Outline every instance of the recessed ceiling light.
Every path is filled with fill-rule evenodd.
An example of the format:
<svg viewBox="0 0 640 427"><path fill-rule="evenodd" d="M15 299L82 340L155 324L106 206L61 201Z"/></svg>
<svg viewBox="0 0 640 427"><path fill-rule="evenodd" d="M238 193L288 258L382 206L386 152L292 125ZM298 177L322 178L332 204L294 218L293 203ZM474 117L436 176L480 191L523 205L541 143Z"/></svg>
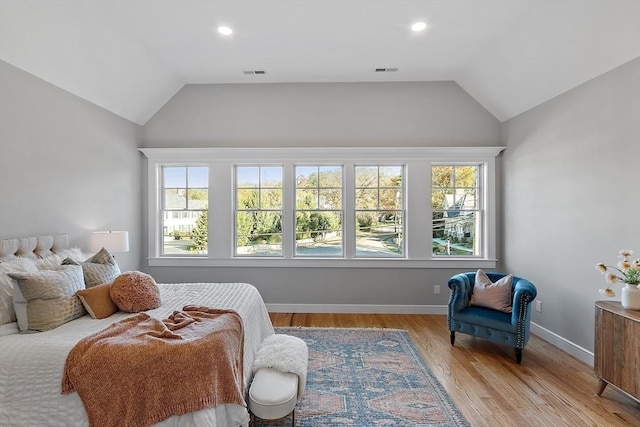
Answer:
<svg viewBox="0 0 640 427"><path fill-rule="evenodd" d="M230 27L226 26L221 26L217 28L217 30L218 32L223 35L230 35L234 32L233 31Z"/></svg>
<svg viewBox="0 0 640 427"><path fill-rule="evenodd" d="M421 21L417 22L415 22L411 27L412 31L417 32L418 32L422 31L426 29L427 25L425 22Z"/></svg>

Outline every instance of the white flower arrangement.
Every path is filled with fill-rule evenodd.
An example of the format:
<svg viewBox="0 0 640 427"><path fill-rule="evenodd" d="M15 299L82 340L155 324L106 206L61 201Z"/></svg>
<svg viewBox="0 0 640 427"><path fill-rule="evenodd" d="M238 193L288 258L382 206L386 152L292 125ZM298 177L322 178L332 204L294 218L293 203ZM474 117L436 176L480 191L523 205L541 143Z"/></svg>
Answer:
<svg viewBox="0 0 640 427"><path fill-rule="evenodd" d="M631 261L630 258L633 253L633 250L620 250L618 255L622 260L616 265L618 267L608 266L603 263L598 263L595 268L602 273L606 273L605 279L609 285L604 289L600 289L599 292L604 295L610 297L615 297L615 292L611 289L611 285L618 282L636 286L640 284L640 259L636 259L635 261ZM609 271L608 269L616 270L613 272Z"/></svg>

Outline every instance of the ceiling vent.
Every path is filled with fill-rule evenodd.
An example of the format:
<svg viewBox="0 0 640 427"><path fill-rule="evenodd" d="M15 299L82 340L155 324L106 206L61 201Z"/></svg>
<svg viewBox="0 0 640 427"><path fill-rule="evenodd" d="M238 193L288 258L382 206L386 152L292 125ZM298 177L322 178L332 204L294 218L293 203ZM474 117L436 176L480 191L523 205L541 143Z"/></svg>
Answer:
<svg viewBox="0 0 640 427"><path fill-rule="evenodd" d="M378 73L383 72L397 72L398 70L398 68L376 68L375 67L374 72Z"/></svg>
<svg viewBox="0 0 640 427"><path fill-rule="evenodd" d="M267 74L266 71L262 70L247 70L242 72L245 74L250 75L262 75Z"/></svg>

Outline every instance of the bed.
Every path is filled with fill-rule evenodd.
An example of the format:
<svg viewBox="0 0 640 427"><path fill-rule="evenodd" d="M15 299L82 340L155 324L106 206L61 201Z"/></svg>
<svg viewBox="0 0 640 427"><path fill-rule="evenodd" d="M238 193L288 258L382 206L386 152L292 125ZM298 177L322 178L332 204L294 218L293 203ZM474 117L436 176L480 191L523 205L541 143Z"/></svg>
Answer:
<svg viewBox="0 0 640 427"><path fill-rule="evenodd" d="M118 312L104 319L95 319L85 315L48 331L28 334L20 333L16 322L8 321L6 302L0 308L4 324L0 325L0 426L88 426L88 420L82 402L77 393L61 395L61 384L64 366L68 354L79 340L131 315L127 313ZM164 318L174 310L190 304L233 310L240 314L244 327L244 389L246 394L250 381L255 354L263 340L274 333L264 302L254 286L244 283L195 283L165 284L159 283L161 305L157 308L146 312L153 317ZM41 268L50 268L59 263L62 257L69 255L68 239L65 235L0 240L0 276L5 275L12 263L30 259ZM249 415L245 405L225 404L219 406L172 417L156 424L162 426L245 426L249 423ZM4 289L0 289L0 298L6 299L8 280L4 277Z"/></svg>

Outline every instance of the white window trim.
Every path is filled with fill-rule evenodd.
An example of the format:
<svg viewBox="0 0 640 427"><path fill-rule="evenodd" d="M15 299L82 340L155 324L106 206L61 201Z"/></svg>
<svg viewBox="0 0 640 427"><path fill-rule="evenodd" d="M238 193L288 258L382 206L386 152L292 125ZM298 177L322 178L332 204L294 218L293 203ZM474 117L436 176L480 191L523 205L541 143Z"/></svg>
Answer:
<svg viewBox="0 0 640 427"><path fill-rule="evenodd" d="M391 268L495 268L497 261L496 158L506 147L493 146L489 147L438 147L352 148L336 147L292 148L139 148L148 159L148 266L221 267L314 267ZM283 180L291 179L290 172L295 164L340 164L349 169L354 164L382 164L399 163L405 165L404 189L405 193L405 258L327 258L293 257L291 248L284 250L284 244L293 245L289 233L283 229L283 257L234 257L233 205L234 195L234 164L281 164L285 166ZM433 256L431 248L431 165L483 163L484 182L483 257ZM210 203L209 216L210 224L229 224L228 228L210 230L209 236L216 235L216 240L209 240L209 251L207 256L160 256L160 167L168 164L196 164L209 166L209 197L214 199L215 203ZM284 219L293 214L291 192L284 192ZM347 224L351 217L349 203L346 203L343 224ZM345 226L345 249L354 244ZM350 189L348 179L344 184L346 202ZM427 239L412 239L411 236L423 236Z"/></svg>
<svg viewBox="0 0 640 427"><path fill-rule="evenodd" d="M247 164L235 162L233 166L233 174L234 174L232 191L233 195L232 201L233 217L232 229L235 230L237 226L237 215L240 210L237 209L238 202L237 197L238 184L237 179L237 167L255 167L259 168L264 167L282 167L282 185L285 181L285 169L282 164L266 163L262 162L258 164ZM280 209L256 209L256 211L269 212L279 212L281 215L281 219L282 223L288 223L289 221L288 216L285 215L287 205L284 199L286 198L284 185L283 184L282 192L282 205ZM283 229L281 232L282 236L282 254L268 255L259 256L260 258L279 259L286 258L288 251L285 244L285 236L288 236L288 230ZM234 242L232 246L234 258L247 258L254 259L256 256L238 254L237 252L236 239L237 237L234 231L232 238ZM258 191L263 188L261 182Z"/></svg>
<svg viewBox="0 0 640 427"><path fill-rule="evenodd" d="M340 209L333 209L328 211L340 212L342 224L341 225L342 240L341 251L341 255L329 256L324 257L321 259L342 259L346 253L346 238L345 223L347 215L345 205L346 195L345 197L346 177L345 164L340 162L335 162L335 164L328 164L324 163L320 164L314 164L298 162L293 164L292 173L293 173L291 183L292 181L293 201L293 212L291 220L293 223L293 233L292 258L297 259L317 259L312 256L296 254L296 244L295 240L297 236L296 216L298 212L304 212L304 209L300 210L297 207L297 193L298 188L295 184L296 180L295 169L297 167L307 167L305 166L318 167L328 166L333 167L340 167L341 171L341 180L342 184L341 191L341 201L342 201ZM322 212L322 209L309 209L310 212L317 211ZM320 188L318 181L318 189Z"/></svg>

